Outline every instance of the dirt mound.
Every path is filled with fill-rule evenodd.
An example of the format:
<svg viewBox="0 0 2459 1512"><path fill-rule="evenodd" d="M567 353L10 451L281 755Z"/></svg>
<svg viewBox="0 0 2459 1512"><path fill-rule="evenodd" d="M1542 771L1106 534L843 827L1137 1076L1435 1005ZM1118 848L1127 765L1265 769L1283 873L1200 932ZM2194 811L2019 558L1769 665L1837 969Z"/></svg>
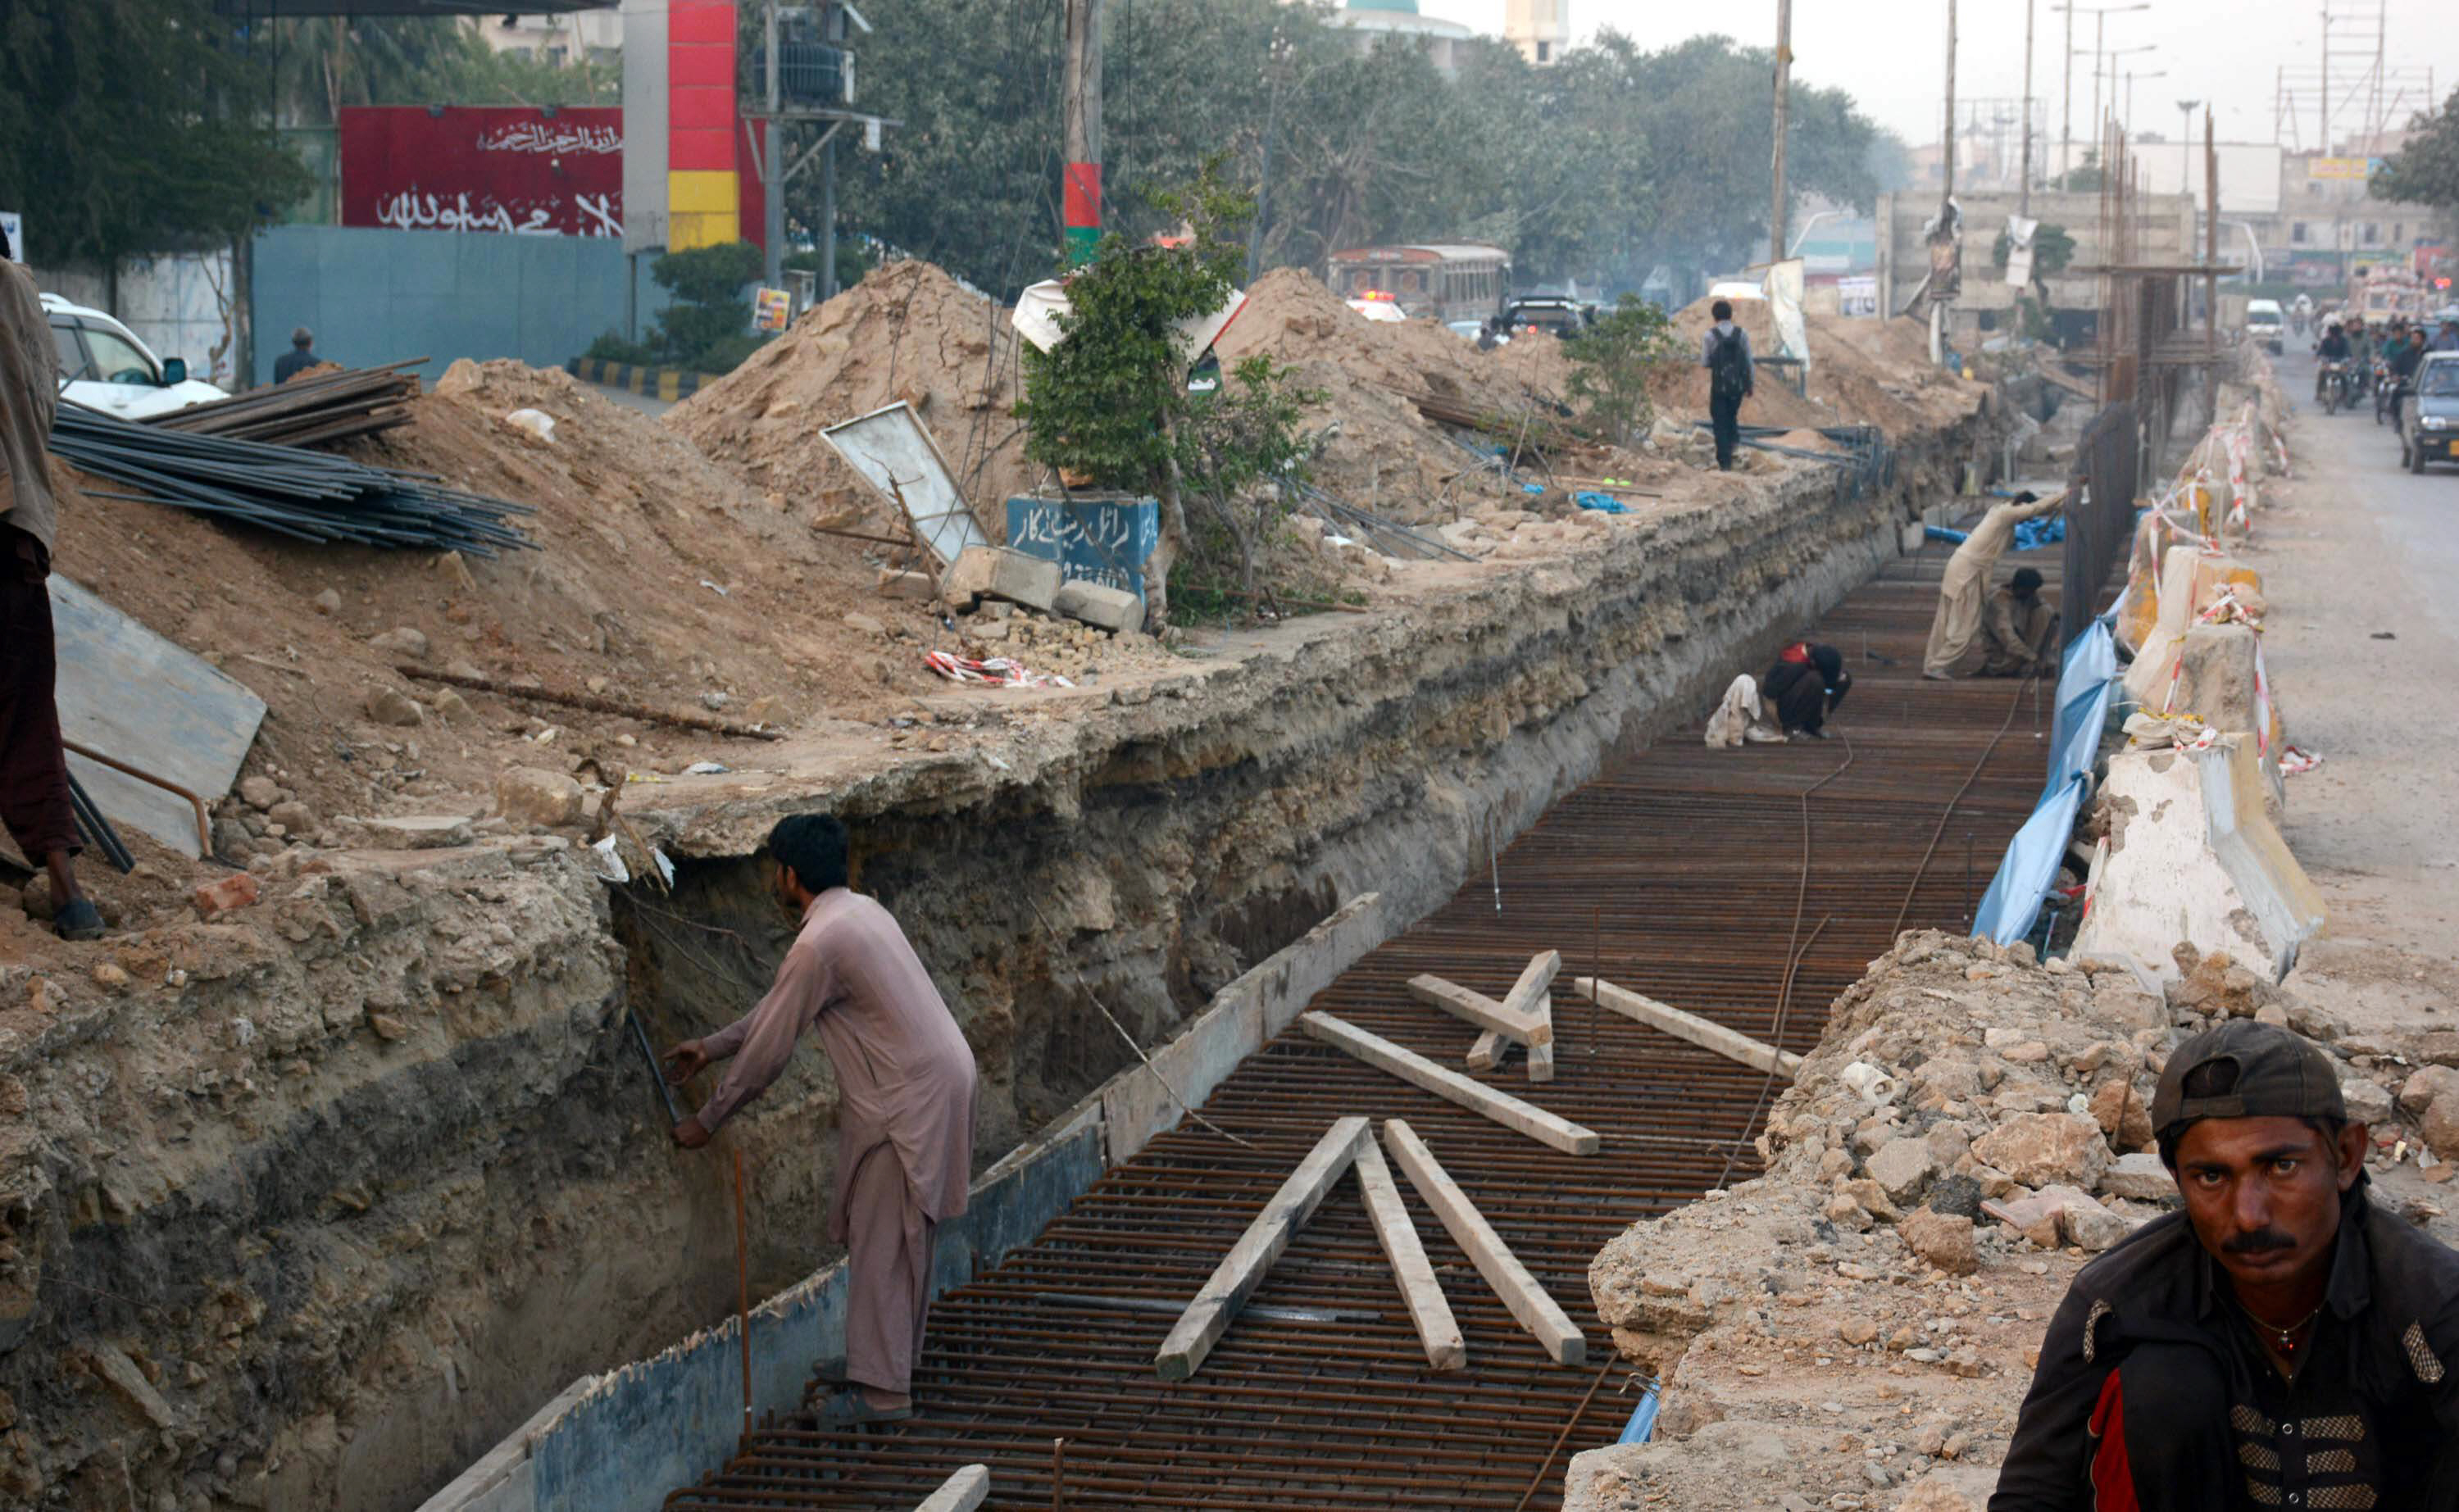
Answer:
<svg viewBox="0 0 2459 1512"><path fill-rule="evenodd" d="M412 401L414 424L352 447L360 460L437 474L451 484L536 506L519 523L542 548L489 559L303 544L146 502L93 497L94 480L66 499L57 567L147 626L209 659L268 701L269 714L246 770L273 776L326 826L337 816L487 811L504 766L574 767L588 754L639 770L664 769L707 755L741 765L746 746L664 726L461 692L457 701L393 670L397 663L546 683L641 704L798 727L832 714L870 720L887 689L937 691L915 648L890 639L898 627L927 639L932 626L917 607L883 601L859 544L817 536L681 436L557 372L500 362L456 366L435 393ZM371 723L367 701L389 688L421 705L418 725ZM502 417L531 408L555 419L553 441L539 440ZM847 625L849 610L881 620L887 635ZM534 714L561 732L539 744Z"/></svg>
<svg viewBox="0 0 2459 1512"><path fill-rule="evenodd" d="M893 507L856 476L820 435L823 429L903 399L912 404L935 436L970 504L985 526L1003 525L1003 499L1029 489L1042 471L1024 457L1022 428L1010 413L1020 395L1018 346L1009 313L925 261L906 261L878 267L854 287L812 309L732 372L677 407L665 418L710 456L738 467L755 487L783 492L792 512L836 527L876 529L893 524Z"/></svg>
<svg viewBox="0 0 2459 1512"><path fill-rule="evenodd" d="M1960 417L1979 404L1986 389L1929 365L1923 334L1910 323L1815 314L1805 317L1812 360L1806 395L1795 391L1791 369L1764 368L1740 417L1743 424L1791 429L1876 424L1891 437ZM1694 358L1713 322L1711 300L1699 300L1671 317L1679 345L1678 361L1650 386L1660 411L1679 423L1707 416L1710 376ZM1779 349L1770 304L1763 300L1734 300L1735 321L1748 334L1755 353L1763 357Z"/></svg>
<svg viewBox="0 0 2459 1512"><path fill-rule="evenodd" d="M1216 344L1225 368L1258 353L1295 369L1297 382L1326 395L1308 417L1318 430L1338 423L1316 455L1314 483L1342 501L1412 521L1443 518L1518 495L1491 473L1461 475L1481 462L1415 403L1419 396L1500 422L1533 411L1540 417L1568 414L1559 407L1570 369L1553 339L1531 336L1491 352L1432 322L1377 323L1365 321L1324 284L1303 269L1284 268L1266 274L1249 292L1249 304ZM1587 460L1612 475L1642 480L1664 474L1666 463L1602 451Z"/></svg>

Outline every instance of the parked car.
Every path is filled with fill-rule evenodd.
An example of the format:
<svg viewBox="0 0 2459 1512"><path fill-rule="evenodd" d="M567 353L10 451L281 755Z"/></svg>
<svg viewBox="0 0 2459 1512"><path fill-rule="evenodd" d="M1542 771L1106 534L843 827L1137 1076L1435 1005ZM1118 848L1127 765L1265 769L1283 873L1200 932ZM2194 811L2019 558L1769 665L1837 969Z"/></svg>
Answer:
<svg viewBox="0 0 2459 1512"><path fill-rule="evenodd" d="M183 359L159 359L123 325L107 314L47 293L39 297L52 329L63 383L61 392L69 400L128 419L142 419L228 396L213 384L190 378Z"/></svg>
<svg viewBox="0 0 2459 1512"><path fill-rule="evenodd" d="M2281 307L2275 300L2255 299L2248 302L2246 319L2246 334L2262 345L2269 353L2278 354L2281 352L2285 320Z"/></svg>
<svg viewBox="0 0 2459 1512"><path fill-rule="evenodd" d="M1567 296L1533 295L1515 298L1505 308L1503 318L1505 329L1511 333L1543 332L1558 336L1576 335L1593 324L1593 307Z"/></svg>
<svg viewBox="0 0 2459 1512"><path fill-rule="evenodd" d="M2436 352L2427 354L2399 403L2397 424L2401 441L2401 461L2411 472L2422 473L2430 461L2459 460L2459 352Z"/></svg>

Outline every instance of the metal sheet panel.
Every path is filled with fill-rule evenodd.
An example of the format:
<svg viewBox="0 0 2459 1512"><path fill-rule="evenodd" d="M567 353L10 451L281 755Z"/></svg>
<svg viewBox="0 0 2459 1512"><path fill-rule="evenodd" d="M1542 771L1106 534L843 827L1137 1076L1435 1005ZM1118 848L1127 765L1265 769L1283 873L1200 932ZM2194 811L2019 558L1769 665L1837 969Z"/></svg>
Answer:
<svg viewBox="0 0 2459 1512"><path fill-rule="evenodd" d="M909 403L901 401L823 430L822 436L858 473L903 511L918 538L942 563L952 562L966 547L992 545L956 486L943 454Z"/></svg>
<svg viewBox="0 0 2459 1512"><path fill-rule="evenodd" d="M62 575L49 578L58 664L56 698L64 736L194 790L210 805L229 792L266 710L263 699L193 654L117 611ZM130 826L192 857L199 854L194 810L181 798L72 754L70 769L114 824Z"/></svg>

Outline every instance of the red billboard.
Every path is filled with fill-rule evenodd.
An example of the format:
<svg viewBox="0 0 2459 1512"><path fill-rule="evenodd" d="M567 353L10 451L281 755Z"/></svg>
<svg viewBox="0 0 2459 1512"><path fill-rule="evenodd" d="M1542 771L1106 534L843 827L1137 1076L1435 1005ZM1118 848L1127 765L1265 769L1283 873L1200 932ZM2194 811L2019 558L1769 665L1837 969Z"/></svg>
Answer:
<svg viewBox="0 0 2459 1512"><path fill-rule="evenodd" d="M350 107L341 112L341 222L347 226L528 235L619 237L622 234L622 110L619 107Z"/></svg>

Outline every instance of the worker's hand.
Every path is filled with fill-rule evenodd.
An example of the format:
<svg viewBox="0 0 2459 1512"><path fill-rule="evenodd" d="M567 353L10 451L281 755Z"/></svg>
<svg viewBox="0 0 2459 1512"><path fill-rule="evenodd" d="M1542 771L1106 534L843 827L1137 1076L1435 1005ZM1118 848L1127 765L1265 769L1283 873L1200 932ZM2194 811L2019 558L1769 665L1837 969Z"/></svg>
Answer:
<svg viewBox="0 0 2459 1512"><path fill-rule="evenodd" d="M695 1039L682 1042L666 1053L666 1080L673 1084L680 1085L688 1082L710 1062L701 1040Z"/></svg>
<svg viewBox="0 0 2459 1512"><path fill-rule="evenodd" d="M699 1149L709 1143L711 1134L702 1125L695 1113L673 1126L673 1136L677 1144L683 1149Z"/></svg>

